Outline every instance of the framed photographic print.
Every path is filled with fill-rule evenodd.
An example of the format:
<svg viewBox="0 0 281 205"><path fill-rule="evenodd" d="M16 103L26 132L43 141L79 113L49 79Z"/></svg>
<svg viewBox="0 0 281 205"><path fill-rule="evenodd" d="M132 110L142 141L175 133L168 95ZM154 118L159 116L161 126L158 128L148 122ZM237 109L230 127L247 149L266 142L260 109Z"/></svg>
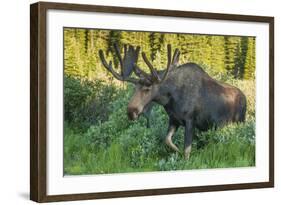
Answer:
<svg viewBox="0 0 281 205"><path fill-rule="evenodd" d="M31 5L30 32L31 94L30 115L31 122L30 149L30 199L39 202L108 198L242 189L274 187L274 21L273 17L132 8L39 2Z"/></svg>

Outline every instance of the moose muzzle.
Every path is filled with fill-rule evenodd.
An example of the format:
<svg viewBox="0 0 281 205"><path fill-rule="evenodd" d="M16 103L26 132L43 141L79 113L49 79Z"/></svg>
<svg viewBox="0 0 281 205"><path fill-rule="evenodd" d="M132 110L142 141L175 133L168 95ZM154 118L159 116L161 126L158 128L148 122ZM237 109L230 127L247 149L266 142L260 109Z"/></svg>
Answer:
<svg viewBox="0 0 281 205"><path fill-rule="evenodd" d="M139 114L139 110L137 108L129 107L128 106L127 112L128 118L131 120L136 120L138 118Z"/></svg>

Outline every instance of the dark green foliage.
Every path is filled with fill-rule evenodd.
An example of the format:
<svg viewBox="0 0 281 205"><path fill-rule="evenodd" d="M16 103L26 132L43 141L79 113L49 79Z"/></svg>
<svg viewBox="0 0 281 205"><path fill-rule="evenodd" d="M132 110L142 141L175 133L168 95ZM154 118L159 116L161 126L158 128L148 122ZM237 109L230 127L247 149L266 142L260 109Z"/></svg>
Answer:
<svg viewBox="0 0 281 205"><path fill-rule="evenodd" d="M109 32L108 41L107 39L108 43L107 56L109 53L113 53L115 52L114 50L114 46L113 46L115 43L120 46L121 32L119 31L111 31ZM113 56L113 62L115 66L115 68L118 64L118 60L117 56Z"/></svg>
<svg viewBox="0 0 281 205"><path fill-rule="evenodd" d="M64 78L64 119L66 123L71 124L74 128L83 129L87 129L91 125L106 121L113 109L111 102L116 98L116 87L112 85L107 85L102 81L98 80L93 82L86 80L82 80L66 76Z"/></svg>
<svg viewBox="0 0 281 205"><path fill-rule="evenodd" d="M150 57L153 62L156 58L157 52L160 52L164 42L164 34L160 33L157 33L153 32L149 34L149 43L151 50L151 52Z"/></svg>
<svg viewBox="0 0 281 205"><path fill-rule="evenodd" d="M74 121L77 114L77 111L83 107L88 100L88 98L91 98L92 94L92 90L91 86L87 85L86 86L87 82L83 82L80 80L76 78L65 76L64 77L64 117L65 121L70 122Z"/></svg>
<svg viewBox="0 0 281 205"><path fill-rule="evenodd" d="M248 38L246 37L241 37L241 44L236 49L236 54L235 65L233 71L233 76L236 78L244 79L245 67L247 54L248 46Z"/></svg>

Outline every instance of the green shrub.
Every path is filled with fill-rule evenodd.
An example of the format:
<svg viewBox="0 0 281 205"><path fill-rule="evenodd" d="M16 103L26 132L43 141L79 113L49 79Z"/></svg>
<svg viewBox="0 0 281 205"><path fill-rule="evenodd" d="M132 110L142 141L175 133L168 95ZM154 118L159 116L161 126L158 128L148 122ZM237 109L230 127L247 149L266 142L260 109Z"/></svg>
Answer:
<svg viewBox="0 0 281 205"><path fill-rule="evenodd" d="M69 123L72 127L84 130L88 129L91 125L106 121L113 110L112 102L116 99L117 96L120 91L112 84L108 85L104 82L100 80L91 81L65 76L64 79L64 116L65 122Z"/></svg>
<svg viewBox="0 0 281 205"><path fill-rule="evenodd" d="M74 120L77 114L77 112L80 108L84 106L88 99L92 97L93 93L91 87L87 81L83 82L79 79L71 77L65 76L64 79L64 117L65 121L70 122Z"/></svg>

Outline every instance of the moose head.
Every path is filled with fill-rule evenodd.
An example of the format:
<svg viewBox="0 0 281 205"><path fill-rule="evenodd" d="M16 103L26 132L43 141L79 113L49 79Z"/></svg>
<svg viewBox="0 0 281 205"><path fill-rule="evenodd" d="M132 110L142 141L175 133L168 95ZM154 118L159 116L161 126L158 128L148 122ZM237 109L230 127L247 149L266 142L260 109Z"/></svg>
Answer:
<svg viewBox="0 0 281 205"><path fill-rule="evenodd" d="M176 48L172 57L172 51L170 43L167 46L167 67L163 70L157 71L149 61L145 53L143 52L141 53L144 61L150 70L150 74L146 72L137 65L138 57L140 50L139 46L135 48L129 44L129 48L126 44L124 47L124 55L122 59L120 50L117 44L114 44L114 49L121 68L120 70L120 74L116 72L116 69L113 69L111 60L108 64L105 58L102 50L99 50L99 55L103 65L115 78L121 81L126 81L135 84L135 91L128 105L127 112L130 120L136 120L140 114L144 112L147 108L151 101L156 100L161 101L165 101L165 99L161 99L161 95L159 94L159 90L161 86L165 81L171 70L177 66L179 59L180 52ZM134 73L136 77L132 77L132 73Z"/></svg>

